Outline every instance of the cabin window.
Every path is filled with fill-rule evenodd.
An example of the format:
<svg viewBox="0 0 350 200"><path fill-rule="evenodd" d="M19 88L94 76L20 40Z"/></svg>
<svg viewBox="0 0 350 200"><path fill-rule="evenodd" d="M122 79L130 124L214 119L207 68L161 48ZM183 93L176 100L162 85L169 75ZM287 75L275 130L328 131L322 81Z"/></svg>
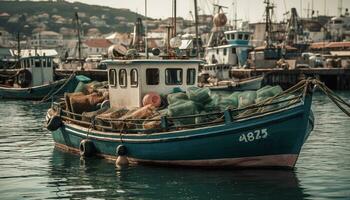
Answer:
<svg viewBox="0 0 350 200"><path fill-rule="evenodd" d="M334 20L334 24L342 24L344 22L341 20Z"/></svg>
<svg viewBox="0 0 350 200"><path fill-rule="evenodd" d="M236 48L232 48L231 51L232 49L232 54L236 54Z"/></svg>
<svg viewBox="0 0 350 200"><path fill-rule="evenodd" d="M244 34L244 39L247 40L249 40L249 35L247 33L245 36Z"/></svg>
<svg viewBox="0 0 350 200"><path fill-rule="evenodd" d="M34 64L33 59L31 59L29 60L30 64L30 66L31 68Z"/></svg>
<svg viewBox="0 0 350 200"><path fill-rule="evenodd" d="M43 58L42 63L43 61L43 67L47 67L47 59Z"/></svg>
<svg viewBox="0 0 350 200"><path fill-rule="evenodd" d="M146 69L146 81L147 85L158 85L159 83L159 69L155 68L148 68L150 69Z"/></svg>
<svg viewBox="0 0 350 200"><path fill-rule="evenodd" d="M116 70L114 69L110 69L109 72L108 76L110 77L108 77L109 81L109 85L113 87L116 87L117 86L116 77Z"/></svg>
<svg viewBox="0 0 350 200"><path fill-rule="evenodd" d="M243 34L238 34L238 39L241 40L243 39Z"/></svg>
<svg viewBox="0 0 350 200"><path fill-rule="evenodd" d="M235 38L235 34L231 34L231 39L234 40Z"/></svg>
<svg viewBox="0 0 350 200"><path fill-rule="evenodd" d="M119 83L120 87L124 88L127 87L127 73L125 69L120 69L119 72Z"/></svg>
<svg viewBox="0 0 350 200"><path fill-rule="evenodd" d="M50 58L46 58L47 60L47 67L51 67L51 59Z"/></svg>
<svg viewBox="0 0 350 200"><path fill-rule="evenodd" d="M131 87L138 87L138 73L137 69L132 69L130 72L130 83Z"/></svg>
<svg viewBox="0 0 350 200"><path fill-rule="evenodd" d="M165 81L167 85L182 85L182 82L183 70L179 68L174 68L172 69L166 69L165 72Z"/></svg>
<svg viewBox="0 0 350 200"><path fill-rule="evenodd" d="M25 61L24 59L24 66L25 68L29 68L30 66L30 61L26 59Z"/></svg>
<svg viewBox="0 0 350 200"><path fill-rule="evenodd" d="M187 70L187 85L194 85L195 83L196 74L196 70L194 69L190 69L192 68L188 69Z"/></svg>
<svg viewBox="0 0 350 200"><path fill-rule="evenodd" d="M41 62L40 64L41 60L39 59L35 59L35 67L40 67L41 65L40 66Z"/></svg>
<svg viewBox="0 0 350 200"><path fill-rule="evenodd" d="M227 49L225 47L223 50L223 55L227 55Z"/></svg>

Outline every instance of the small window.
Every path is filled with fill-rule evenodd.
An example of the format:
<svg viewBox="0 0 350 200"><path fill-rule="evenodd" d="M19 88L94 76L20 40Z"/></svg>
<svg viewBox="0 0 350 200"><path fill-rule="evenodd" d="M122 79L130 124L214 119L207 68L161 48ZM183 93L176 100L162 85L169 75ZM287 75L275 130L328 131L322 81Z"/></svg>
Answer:
<svg viewBox="0 0 350 200"><path fill-rule="evenodd" d="M47 61L44 57L42 61L43 63L43 67L47 67Z"/></svg>
<svg viewBox="0 0 350 200"><path fill-rule="evenodd" d="M236 54L236 48L232 48L232 54Z"/></svg>
<svg viewBox="0 0 350 200"><path fill-rule="evenodd" d="M41 62L40 61L42 60L38 59L35 59L35 67L41 67Z"/></svg>
<svg viewBox="0 0 350 200"><path fill-rule="evenodd" d="M114 69L110 69L109 72L108 77L109 81L109 85L113 87L116 87L117 86L116 81L116 70Z"/></svg>
<svg viewBox="0 0 350 200"><path fill-rule="evenodd" d="M137 69L132 69L130 72L130 83L131 87L138 87L138 73Z"/></svg>
<svg viewBox="0 0 350 200"><path fill-rule="evenodd" d="M52 63L50 58L46 58L47 60L47 67L51 67L51 65Z"/></svg>
<svg viewBox="0 0 350 200"><path fill-rule="evenodd" d="M241 40L243 39L243 34L238 34L238 39Z"/></svg>
<svg viewBox="0 0 350 200"><path fill-rule="evenodd" d="M25 68L30 68L30 60L26 59L24 60Z"/></svg>
<svg viewBox="0 0 350 200"><path fill-rule="evenodd" d="M227 55L227 49L225 47L223 50L223 55Z"/></svg>
<svg viewBox="0 0 350 200"><path fill-rule="evenodd" d="M219 49L217 49L216 52L216 54L219 54Z"/></svg>
<svg viewBox="0 0 350 200"><path fill-rule="evenodd" d="M194 69L187 69L187 85L193 85L195 84L196 74L196 70Z"/></svg>
<svg viewBox="0 0 350 200"><path fill-rule="evenodd" d="M119 83L120 87L124 88L127 87L127 73L125 69L120 69L119 72Z"/></svg>
<svg viewBox="0 0 350 200"><path fill-rule="evenodd" d="M245 34L244 37L245 40L249 40L249 35L247 34Z"/></svg>
<svg viewBox="0 0 350 200"><path fill-rule="evenodd" d="M234 40L235 38L235 34L231 34L231 39Z"/></svg>
<svg viewBox="0 0 350 200"><path fill-rule="evenodd" d="M150 69L146 69L146 81L147 85L158 85L159 83L159 69L155 68L148 68Z"/></svg>
<svg viewBox="0 0 350 200"><path fill-rule="evenodd" d="M182 69L176 69L178 68L174 69L176 68L172 69L166 69L165 72L165 81L167 85L182 85L182 79L183 73Z"/></svg>

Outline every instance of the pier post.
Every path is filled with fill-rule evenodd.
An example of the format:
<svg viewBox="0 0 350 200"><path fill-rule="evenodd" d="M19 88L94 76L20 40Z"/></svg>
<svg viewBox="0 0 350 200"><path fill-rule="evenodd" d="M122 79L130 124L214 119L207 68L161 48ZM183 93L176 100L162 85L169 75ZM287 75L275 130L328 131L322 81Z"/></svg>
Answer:
<svg viewBox="0 0 350 200"><path fill-rule="evenodd" d="M228 109L224 111L224 116L225 124L228 124L233 122L232 113L231 109Z"/></svg>
<svg viewBox="0 0 350 200"><path fill-rule="evenodd" d="M168 121L166 116L162 116L161 119L161 128L164 130L168 130L169 125L168 127Z"/></svg>

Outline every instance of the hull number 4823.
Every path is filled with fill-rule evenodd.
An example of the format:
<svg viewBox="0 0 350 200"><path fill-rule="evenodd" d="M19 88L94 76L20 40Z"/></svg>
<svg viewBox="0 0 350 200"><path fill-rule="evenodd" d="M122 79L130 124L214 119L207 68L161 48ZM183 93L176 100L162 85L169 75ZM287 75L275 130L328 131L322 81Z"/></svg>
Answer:
<svg viewBox="0 0 350 200"><path fill-rule="evenodd" d="M239 142L252 142L258 140L264 139L267 138L268 134L268 133L267 129L259 129L257 130L256 130L246 133L241 134L239 138Z"/></svg>

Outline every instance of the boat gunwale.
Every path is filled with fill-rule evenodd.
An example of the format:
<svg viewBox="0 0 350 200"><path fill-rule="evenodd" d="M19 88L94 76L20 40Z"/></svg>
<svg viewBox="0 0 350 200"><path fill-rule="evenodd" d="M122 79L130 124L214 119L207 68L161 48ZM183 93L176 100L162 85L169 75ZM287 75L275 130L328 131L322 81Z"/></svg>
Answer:
<svg viewBox="0 0 350 200"><path fill-rule="evenodd" d="M61 79L56 81L55 81L51 83L49 83L42 85L30 87L22 88L6 87L0 86L0 90L9 91L13 90L14 91L27 91L29 89L40 89L48 87L54 85L56 85L62 82L63 83L67 80L65 79Z"/></svg>
<svg viewBox="0 0 350 200"><path fill-rule="evenodd" d="M264 124L268 124L283 120L287 120L296 116L303 115L305 110L304 104L291 108L287 108L292 112L286 114L280 113L284 110L282 110L266 115L257 117L253 117L237 121L234 121L228 124L223 124L207 127L202 127L190 129L172 131L156 133L148 134L128 134L108 132L94 130L74 124L64 122L64 130L68 129L68 131L73 132L82 136L89 138L93 137L97 139L108 141L127 142L139 143L150 142L165 142L177 140L184 140L193 138L204 137L210 137L217 136L218 134L222 135L229 134L233 131L237 131L248 128L252 126L249 120L257 120L253 127L261 126ZM154 136L168 136L172 136L174 137L166 138L148 138ZM272 119L267 119L272 115L278 115L273 117ZM103 137L107 135L108 136L116 136L114 137ZM191 131L191 135L187 134ZM149 137L147 138L140 138L141 137ZM258 120L257 119L257 118L263 118ZM132 137L130 138L124 138L126 137ZM220 129L219 131L215 129Z"/></svg>

